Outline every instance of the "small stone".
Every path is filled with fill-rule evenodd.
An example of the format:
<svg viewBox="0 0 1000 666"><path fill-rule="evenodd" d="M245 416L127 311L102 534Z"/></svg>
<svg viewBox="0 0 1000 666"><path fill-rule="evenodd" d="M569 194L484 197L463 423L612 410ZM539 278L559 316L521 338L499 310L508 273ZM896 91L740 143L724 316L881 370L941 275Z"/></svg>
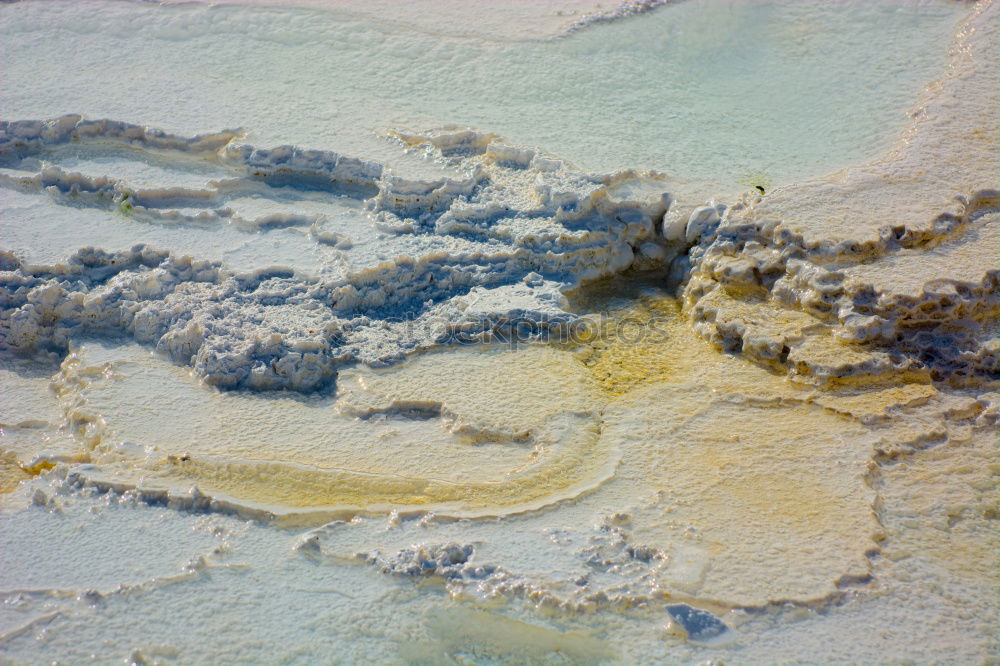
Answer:
<svg viewBox="0 0 1000 666"><path fill-rule="evenodd" d="M700 643L712 642L729 632L729 627L711 613L697 609L685 604L675 604L666 608L672 619L684 632L689 642Z"/></svg>

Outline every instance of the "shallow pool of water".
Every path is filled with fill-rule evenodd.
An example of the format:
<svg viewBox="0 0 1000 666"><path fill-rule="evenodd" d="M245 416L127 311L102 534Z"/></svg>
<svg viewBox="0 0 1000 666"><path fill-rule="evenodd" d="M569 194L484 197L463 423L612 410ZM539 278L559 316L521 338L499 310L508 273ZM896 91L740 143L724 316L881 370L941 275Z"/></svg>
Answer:
<svg viewBox="0 0 1000 666"><path fill-rule="evenodd" d="M5 92L0 109L5 118L44 118L71 112L142 123L188 134L232 127L245 127L257 145L291 143L400 162L399 156L371 133L388 128L424 129L454 123L499 133L600 171L621 167L656 168L677 176L700 194L798 181L878 156L895 138L920 87L938 73L962 5L942 2L734 2L727 0L691 0L621 21L596 25L563 38L530 42L435 36L402 27L357 20L354 15L329 11L187 4L162 7L143 3L27 2L5 7L2 33L9 46L5 54Z"/></svg>

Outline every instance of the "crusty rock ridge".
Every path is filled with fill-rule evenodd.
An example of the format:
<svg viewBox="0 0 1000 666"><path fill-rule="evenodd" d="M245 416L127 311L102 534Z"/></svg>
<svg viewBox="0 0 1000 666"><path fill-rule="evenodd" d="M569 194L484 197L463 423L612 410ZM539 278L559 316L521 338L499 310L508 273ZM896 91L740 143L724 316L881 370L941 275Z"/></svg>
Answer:
<svg viewBox="0 0 1000 666"><path fill-rule="evenodd" d="M929 87L896 148L878 162L844 170L829 177L745 198L730 207L710 205L693 213L687 229L701 240L675 269L680 276L689 271L684 296L696 330L713 343L812 382L846 381L914 373L959 386L1000 380L1000 160L1000 132L995 111L1000 103L996 81L1000 75L996 58L989 53L998 38L996 4L979 3L958 31L946 73Z"/></svg>
<svg viewBox="0 0 1000 666"><path fill-rule="evenodd" d="M33 265L11 252L3 253L0 280L0 349L65 354L70 337L86 335L125 335L158 348L179 364L187 364L212 384L229 388L315 390L331 380L340 364L357 360L375 364L391 362L416 349L456 340L486 339L526 320L540 335L575 318L561 308L560 290L636 267L659 266L681 248L662 237L660 221L671 202L662 174L627 170L605 175L585 174L535 150L506 145L494 135L459 129L396 136L403 146L423 151L460 175L429 182L399 178L381 165L332 153L284 146L267 150L236 144L234 132L183 138L127 123L70 116L44 121L0 122L0 187L48 198L57 205L104 209L138 225L233 226L250 237L286 227L302 227L316 245L325 246L343 269L332 277L318 277L280 266L240 274L223 264L175 254L141 243L124 252L85 246L58 265ZM137 188L115 178L89 176L57 167L61 148L90 151L129 151L183 170L192 160L215 165L231 176L201 187ZM372 235L391 253L372 257L355 250L350 235L330 229L323 217L280 213L251 219L234 214L226 204L231 198L292 188L337 202L346 198L360 202L365 220L361 233Z"/></svg>

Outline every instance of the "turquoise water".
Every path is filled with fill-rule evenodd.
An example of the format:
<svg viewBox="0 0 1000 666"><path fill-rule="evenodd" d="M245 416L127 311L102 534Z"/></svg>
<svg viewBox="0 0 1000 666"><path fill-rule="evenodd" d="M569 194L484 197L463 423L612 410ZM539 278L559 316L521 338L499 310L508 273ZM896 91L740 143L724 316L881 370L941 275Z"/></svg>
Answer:
<svg viewBox="0 0 1000 666"><path fill-rule="evenodd" d="M129 3L95 6L79 2L22 3L4 8L5 90L0 112L6 118L37 118L72 112L144 123L186 133L238 126L248 129L258 146L286 142L384 159L392 150L371 131L402 127L421 129L456 122L539 147L594 171L622 167L655 168L701 185L696 191L727 191L759 182L778 184L823 174L879 155L893 142L922 86L941 70L948 43L963 6L957 3L817 2L736 2L704 0L666 6L646 15L595 26L560 39L527 43L441 37L348 19L330 11L180 5L164 7Z"/></svg>

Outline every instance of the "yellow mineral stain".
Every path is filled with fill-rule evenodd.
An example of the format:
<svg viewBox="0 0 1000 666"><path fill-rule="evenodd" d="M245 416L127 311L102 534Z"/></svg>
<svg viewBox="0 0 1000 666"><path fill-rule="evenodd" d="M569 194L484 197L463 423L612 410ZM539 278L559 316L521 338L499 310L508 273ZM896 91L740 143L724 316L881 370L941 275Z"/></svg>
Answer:
<svg viewBox="0 0 1000 666"><path fill-rule="evenodd" d="M30 478L31 474L23 469L18 463L15 456L9 452L0 452L0 494L4 494L12 492L23 481Z"/></svg>
<svg viewBox="0 0 1000 666"><path fill-rule="evenodd" d="M607 398L620 397L641 386L664 382L682 385L698 385L706 390L743 393L752 385L754 397L761 400L783 400L804 398L808 389L789 383L783 374L749 364L743 359L723 354L693 332L680 301L665 294L659 285L637 280L630 284L609 281L591 286L584 292L574 294L571 300L577 308L596 310L601 314L591 318L592 324L583 335L577 336L577 355Z"/></svg>
<svg viewBox="0 0 1000 666"><path fill-rule="evenodd" d="M664 590L729 605L764 605L776 599L815 600L836 592L841 577L866 577L871 567L864 553L876 546L880 528L873 510L874 492L866 480L877 437L847 412L863 410L863 392L823 393L824 400L844 400L838 414L814 403L818 388L790 381L784 374L720 352L693 332L677 302L648 287L622 302L611 299L604 310L610 320L601 336L583 340L577 353L609 400L602 437L625 440L618 476L622 507L632 503L630 530L634 542L664 550L669 560L659 579ZM894 387L877 396L882 409L918 403L934 393L925 386ZM621 334L617 321L642 321L647 327L645 338Z"/></svg>
<svg viewBox="0 0 1000 666"><path fill-rule="evenodd" d="M686 464L692 469L684 472L699 477L720 496L720 509L726 507L737 512L747 511L746 521L753 522L752 516L783 523L786 528L809 534L820 532L838 532L848 521L845 509L859 510L862 518L869 512L869 493L862 482L868 450L845 452L845 461L852 464L855 477L844 477L818 466L799 464L797 458L807 454L820 455L819 448L829 448L822 455L829 460L837 443L842 442L841 433L861 434L858 428L843 420L818 413L813 409L797 406L785 408L714 409L675 433L675 437L698 447ZM828 438L811 433L819 426L834 427L839 434ZM857 496L853 507L844 506L844 499L853 489ZM802 440L803 435L817 439L819 446L807 446Z"/></svg>
<svg viewBox="0 0 1000 666"><path fill-rule="evenodd" d="M997 462L998 441L995 431L981 429L960 446L944 445L908 458L883 470L885 487L882 492L884 520L888 534L884 555L891 561L898 562L903 574L919 567L932 567L942 586L976 581L974 588L982 592L976 602L991 608L995 618L997 600L995 586L1000 575L1000 532L995 528L1000 509L1000 466Z"/></svg>
<svg viewBox="0 0 1000 666"><path fill-rule="evenodd" d="M584 346L579 356L595 381L607 396L621 396L640 384L667 380L684 369L685 364L673 344L676 330L683 322L678 303L672 299L650 296L642 299L635 307L612 312L609 320L599 323L579 337Z"/></svg>
<svg viewBox="0 0 1000 666"><path fill-rule="evenodd" d="M732 393L705 393L663 383L634 392L620 411L622 421L607 425L608 437L632 435L637 444L626 449L619 474L632 493L653 498L632 511L633 540L681 557L687 548L699 554L696 574L668 567L660 580L664 588L730 605L761 606L775 600L817 600L836 592L839 578L867 576L870 567L864 552L875 547L880 529L873 510L874 490L866 483L874 437L851 419L802 402L761 407ZM701 399L700 407L684 410L683 404Z"/></svg>
<svg viewBox="0 0 1000 666"><path fill-rule="evenodd" d="M844 392L826 391L818 391L810 401L823 407L861 419L880 418L887 417L889 410L925 404L939 392L933 385L921 383L912 383L899 386L892 386L885 388L876 387L870 390Z"/></svg>
<svg viewBox="0 0 1000 666"><path fill-rule="evenodd" d="M426 354L385 370L355 369L341 372L336 399L297 399L285 395L263 396L207 391L184 372L138 347L123 350L82 349L76 356L101 360L101 354L119 354L111 375L80 372L81 361L63 366L74 379L66 396L73 409L101 415L93 434L95 458L102 459L114 483L183 494L193 486L209 497L275 512L378 512L415 507L461 516L497 515L540 507L590 490L612 475L618 454L617 444L599 439L600 394L573 353L535 344L517 349L465 348ZM124 441L143 444L122 450L114 444Z"/></svg>
<svg viewBox="0 0 1000 666"><path fill-rule="evenodd" d="M478 661L507 664L578 663L600 663L613 659L614 653L610 645L582 631L561 631L537 624L520 621L497 613L465 607L456 607L435 611L428 616L426 623L430 640L412 643L404 647L402 655L408 663L467 663L470 651L474 651Z"/></svg>
<svg viewBox="0 0 1000 666"><path fill-rule="evenodd" d="M41 460L32 465L21 465L21 469L25 471L28 474L33 475L37 475L54 468L56 463L48 460Z"/></svg>
<svg viewBox="0 0 1000 666"><path fill-rule="evenodd" d="M463 516L504 514L508 508L530 508L577 495L611 474L610 452L598 442L596 429L581 433L562 455L546 456L536 464L496 482L475 481L451 482L420 476L424 470L414 469L410 476L308 467L282 463L205 460L194 457L188 462L158 466L143 481L147 487L158 479L170 485L196 486L205 494L250 502L280 511L282 507L298 509L356 509L377 511L414 506L433 505L440 511Z"/></svg>

